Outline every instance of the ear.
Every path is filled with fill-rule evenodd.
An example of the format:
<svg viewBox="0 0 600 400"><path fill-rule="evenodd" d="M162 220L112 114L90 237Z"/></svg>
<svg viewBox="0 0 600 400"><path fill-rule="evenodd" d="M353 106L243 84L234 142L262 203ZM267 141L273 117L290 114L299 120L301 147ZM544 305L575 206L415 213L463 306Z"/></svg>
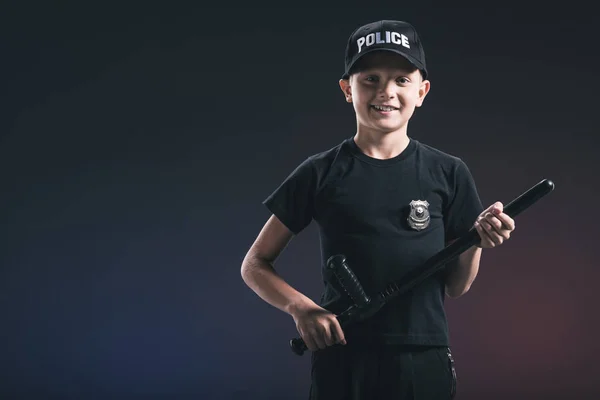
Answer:
<svg viewBox="0 0 600 400"><path fill-rule="evenodd" d="M416 107L421 107L427 94L429 93L430 87L430 81L428 80L423 80L420 85L419 90L419 98L416 104Z"/></svg>
<svg viewBox="0 0 600 400"><path fill-rule="evenodd" d="M340 79L339 84L340 87L343 93L345 98L348 103L352 103L352 95L351 86L349 80L350 79Z"/></svg>

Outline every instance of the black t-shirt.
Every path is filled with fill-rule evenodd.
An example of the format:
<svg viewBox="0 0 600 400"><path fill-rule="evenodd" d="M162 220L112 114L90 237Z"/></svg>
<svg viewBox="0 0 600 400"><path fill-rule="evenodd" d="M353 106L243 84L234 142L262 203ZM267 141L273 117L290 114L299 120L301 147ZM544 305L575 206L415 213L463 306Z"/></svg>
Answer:
<svg viewBox="0 0 600 400"><path fill-rule="evenodd" d="M383 160L370 157L363 153L351 137L333 148L311 156L301 163L264 202L268 209L282 221L294 234L298 234L314 220L319 228L324 289L320 304L326 306L339 296L324 268L329 256L343 254L368 295L373 295L423 263L450 242L464 234L470 229L483 208L471 174L463 161L411 138L408 147L396 157ZM406 294L396 297L368 321L345 328L347 340L366 340L392 344L448 346L449 342L446 316L444 308L446 270L442 270ZM428 224L424 229L414 229L408 221L412 211L412 217L429 217ZM425 209L425 214L415 214Z"/></svg>

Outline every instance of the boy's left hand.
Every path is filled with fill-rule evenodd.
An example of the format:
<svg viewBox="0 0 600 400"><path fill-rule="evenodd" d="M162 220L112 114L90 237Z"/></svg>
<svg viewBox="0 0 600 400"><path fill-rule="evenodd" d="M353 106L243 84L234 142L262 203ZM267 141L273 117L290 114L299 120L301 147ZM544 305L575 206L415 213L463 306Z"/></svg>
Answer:
<svg viewBox="0 0 600 400"><path fill-rule="evenodd" d="M477 247L486 248L492 248L502 244L506 240L510 238L511 233L515 228L515 223L513 219L503 212L503 204L500 202L496 202L481 213L478 217L474 225L481 239L481 243Z"/></svg>

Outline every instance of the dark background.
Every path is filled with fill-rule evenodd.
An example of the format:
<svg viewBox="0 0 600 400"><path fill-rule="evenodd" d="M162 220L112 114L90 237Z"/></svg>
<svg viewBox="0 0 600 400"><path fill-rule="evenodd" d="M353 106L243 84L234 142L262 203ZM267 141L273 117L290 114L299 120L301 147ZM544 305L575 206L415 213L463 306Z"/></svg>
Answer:
<svg viewBox="0 0 600 400"><path fill-rule="evenodd" d="M287 341L296 334L292 318L262 302L240 279L241 260L269 215L261 203L306 156L332 147L355 133L354 114L338 87L347 37L358 25L380 19L399 19L414 23L424 42L433 89L409 125L409 136L464 159L472 170L484 203L506 202L546 177L556 182L556 190L518 218L514 237L502 247L484 252L479 276L468 295L446 302L459 378L458 399L600 399L598 264L594 250L599 238L597 220L599 202L597 141L598 93L598 34L592 12L573 1L553 7L544 2L461 7L454 3L383 3L324 8L238 6L225 2L220 8L172 2L69 4L3 3L1 25L2 105L0 133L0 399L305 399L308 393L309 357L298 358L288 350ZM313 223L292 242L277 264L290 283L316 300L320 293L318 235Z"/></svg>

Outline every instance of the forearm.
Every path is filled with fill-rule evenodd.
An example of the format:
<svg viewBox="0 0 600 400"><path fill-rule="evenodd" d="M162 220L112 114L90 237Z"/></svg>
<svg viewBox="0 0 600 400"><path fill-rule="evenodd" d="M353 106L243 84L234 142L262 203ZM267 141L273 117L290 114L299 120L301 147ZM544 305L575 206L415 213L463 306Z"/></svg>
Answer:
<svg viewBox="0 0 600 400"><path fill-rule="evenodd" d="M473 246L461 254L450 268L449 272L446 278L446 294L452 298L456 298L465 294L470 288L478 273L482 249L476 246Z"/></svg>
<svg viewBox="0 0 600 400"><path fill-rule="evenodd" d="M315 304L312 300L289 285L274 269L272 263L252 255L247 255L242 264L241 274L244 281L258 296L271 305L291 315L299 308L308 304Z"/></svg>

